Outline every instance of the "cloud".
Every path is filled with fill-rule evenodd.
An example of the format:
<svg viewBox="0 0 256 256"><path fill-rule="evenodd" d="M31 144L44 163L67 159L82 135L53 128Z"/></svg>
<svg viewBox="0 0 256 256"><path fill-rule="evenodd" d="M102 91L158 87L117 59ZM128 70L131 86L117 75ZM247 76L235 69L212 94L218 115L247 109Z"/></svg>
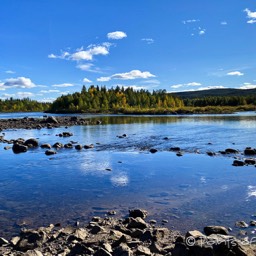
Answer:
<svg viewBox="0 0 256 256"><path fill-rule="evenodd" d="M10 70L5 71L6 74L15 74L17 72Z"/></svg>
<svg viewBox="0 0 256 256"><path fill-rule="evenodd" d="M127 86L121 86L125 88L123 89L131 88L135 90L145 90L148 88L144 86L130 85L129 86L125 85Z"/></svg>
<svg viewBox="0 0 256 256"><path fill-rule="evenodd" d="M56 84L52 86L54 87L71 87L76 85L69 83L63 83L61 84Z"/></svg>
<svg viewBox="0 0 256 256"><path fill-rule="evenodd" d="M125 32L121 31L114 31L116 32L111 32L107 34L107 38L110 39L115 40L119 40L127 37L127 34Z"/></svg>
<svg viewBox="0 0 256 256"><path fill-rule="evenodd" d="M18 77L16 78L12 78L6 79L4 83L0 83L0 89L2 86L2 89L13 88L32 88L37 86L32 82L30 78L22 77Z"/></svg>
<svg viewBox="0 0 256 256"><path fill-rule="evenodd" d="M185 20L181 22L184 24L191 23L195 23L201 21L198 19L188 19L190 20Z"/></svg>
<svg viewBox="0 0 256 256"><path fill-rule="evenodd" d="M95 67L95 65L91 63L86 63L84 64L80 64L76 66L77 68L83 71L91 72L96 73L102 73L101 69L97 67Z"/></svg>
<svg viewBox="0 0 256 256"><path fill-rule="evenodd" d="M57 93L61 91L58 90L41 90L40 92L45 94L50 93Z"/></svg>
<svg viewBox="0 0 256 256"><path fill-rule="evenodd" d="M145 79L153 77L157 77L156 76L147 71L143 72L142 72L139 70L132 70L132 71L124 73L118 73L108 77L101 77L97 79L97 81L102 82L110 81L112 79L128 80L139 79Z"/></svg>
<svg viewBox="0 0 256 256"><path fill-rule="evenodd" d="M84 78L83 81L85 83L92 83L92 81L86 78Z"/></svg>
<svg viewBox="0 0 256 256"><path fill-rule="evenodd" d="M247 8L243 11L247 13L247 19L248 19L247 23L251 24L256 23L256 12L253 12L251 11Z"/></svg>
<svg viewBox="0 0 256 256"><path fill-rule="evenodd" d="M199 30L198 34L200 35L204 35L206 33L206 29L203 29L199 28Z"/></svg>
<svg viewBox="0 0 256 256"><path fill-rule="evenodd" d="M150 79L142 82L144 83L142 84L152 84L159 85L160 83L160 81L156 79Z"/></svg>
<svg viewBox="0 0 256 256"><path fill-rule="evenodd" d="M226 21L222 21L220 24L224 26L228 24Z"/></svg>
<svg viewBox="0 0 256 256"><path fill-rule="evenodd" d="M242 76L245 74L239 71L230 71L232 72L229 72L225 75L232 76Z"/></svg>
<svg viewBox="0 0 256 256"><path fill-rule="evenodd" d="M176 91L171 91L171 93L178 92L182 92L197 91L207 90L216 89L223 89L227 87L221 86L208 86L206 87L201 87L194 89L188 89Z"/></svg>
<svg viewBox="0 0 256 256"><path fill-rule="evenodd" d="M256 84L246 83L244 83L243 86L239 87L239 89L255 89L256 88Z"/></svg>
<svg viewBox="0 0 256 256"><path fill-rule="evenodd" d="M154 39L150 38L142 38L141 40L147 43L148 44L153 44L154 43Z"/></svg>
<svg viewBox="0 0 256 256"><path fill-rule="evenodd" d="M176 89L183 87L194 86L200 86L203 84L196 82L191 82L189 83L181 84L177 84L170 86L171 88Z"/></svg>
<svg viewBox="0 0 256 256"><path fill-rule="evenodd" d="M35 96L35 94L30 92L18 92L16 95L20 98L24 98L31 97Z"/></svg>
<svg viewBox="0 0 256 256"><path fill-rule="evenodd" d="M109 53L109 47L113 44L107 43L103 43L100 45L89 45L87 48L87 50L83 50L83 47L82 47L78 49L73 53L70 53L66 51L61 53L61 55L50 54L49 53L48 58L55 59L62 59L78 61L86 60L87 61L92 61L94 56L99 55L108 55Z"/></svg>
<svg viewBox="0 0 256 256"><path fill-rule="evenodd" d="M51 103L55 100L57 99L55 98L45 98L37 100L38 102L45 103Z"/></svg>

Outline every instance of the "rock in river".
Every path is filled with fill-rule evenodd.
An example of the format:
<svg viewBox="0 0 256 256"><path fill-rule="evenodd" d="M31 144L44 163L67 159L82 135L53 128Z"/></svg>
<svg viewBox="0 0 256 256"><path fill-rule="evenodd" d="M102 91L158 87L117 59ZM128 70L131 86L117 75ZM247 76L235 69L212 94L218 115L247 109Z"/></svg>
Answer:
<svg viewBox="0 0 256 256"><path fill-rule="evenodd" d="M18 153L26 152L28 149L29 148L25 145L20 144L16 143L14 143L12 148L13 152L17 154Z"/></svg>

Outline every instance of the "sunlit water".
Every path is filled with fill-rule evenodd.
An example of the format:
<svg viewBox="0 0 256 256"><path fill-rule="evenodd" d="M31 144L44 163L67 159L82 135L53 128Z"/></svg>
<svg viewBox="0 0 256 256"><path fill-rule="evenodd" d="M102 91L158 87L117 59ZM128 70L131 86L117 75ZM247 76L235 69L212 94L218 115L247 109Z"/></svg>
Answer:
<svg viewBox="0 0 256 256"><path fill-rule="evenodd" d="M102 125L88 126L76 126L65 128L33 130L5 130L5 139L30 138L38 138L39 142L52 144L56 142L67 143L72 140L84 145L92 143L96 146L92 149L78 151L74 149L62 149L54 156L46 156L41 148L30 150L26 153L15 154L10 150L4 150L5 143L0 144L0 228L0 236L9 236L18 232L21 227L36 227L52 223L73 224L77 220L85 224L92 215L104 216L109 210L116 210L119 216L125 216L129 209L137 207L147 209L150 215L148 219L156 219L160 226L162 218L169 220L167 226L183 231L191 229L201 229L206 225L218 224L233 228L235 234L239 231L233 227L237 220L244 220L248 222L253 219L252 215L256 213L256 168L252 166L236 167L232 166L234 156L220 156L210 157L206 155L207 151L217 152L231 147L242 151L246 146L256 147L255 137L256 133L256 113L233 114L235 115L195 116L84 116L88 118L96 118L103 121ZM169 147L179 146L185 154L178 158L174 152L170 152ZM64 131L70 131L75 135L66 139L55 136ZM159 151L154 154L149 153L149 148L155 148ZM34 113L29 116L41 117L42 113ZM6 115L1 118L12 118L13 114ZM124 134L128 136L124 138L117 137Z"/></svg>

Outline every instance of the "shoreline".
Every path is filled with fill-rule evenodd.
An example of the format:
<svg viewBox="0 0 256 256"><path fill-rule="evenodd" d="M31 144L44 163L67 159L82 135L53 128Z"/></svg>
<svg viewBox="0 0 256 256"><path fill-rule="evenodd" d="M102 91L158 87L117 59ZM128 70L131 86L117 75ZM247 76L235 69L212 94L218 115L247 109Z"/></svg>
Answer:
<svg viewBox="0 0 256 256"><path fill-rule="evenodd" d="M256 246L253 239L249 240L241 240L233 236L229 235L229 231L226 227L220 226L209 226L205 227L203 232L196 230L187 231L185 235L178 231L169 229L164 226L167 220L162 220L161 224L147 218L147 211L140 209L134 209L129 211L128 217L119 219L115 217L116 211L109 211L106 218L94 216L87 225L81 226L78 221L72 226L67 226L63 227L59 224L51 224L47 227L42 227L35 229L22 229L19 236L12 237L9 241L0 237L0 255L7 255L46 256L55 255L68 256L75 255L104 255L108 256L129 255L150 255L154 256L167 255L235 255L253 256L256 252Z"/></svg>

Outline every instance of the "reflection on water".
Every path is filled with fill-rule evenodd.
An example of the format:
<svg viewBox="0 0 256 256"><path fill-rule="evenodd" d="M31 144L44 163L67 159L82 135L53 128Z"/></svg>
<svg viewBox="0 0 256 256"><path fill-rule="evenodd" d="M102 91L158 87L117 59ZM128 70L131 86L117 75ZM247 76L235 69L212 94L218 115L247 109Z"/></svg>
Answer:
<svg viewBox="0 0 256 256"><path fill-rule="evenodd" d="M26 139L31 137L38 138L40 143L48 143L53 144L58 141L64 144L72 140L82 144L94 144L94 148L86 150L62 149L55 156L47 157L41 148L30 150L26 153L16 155L10 150L3 150L5 144L0 144L1 173L0 178L0 226L5 228L0 231L0 236L7 236L16 232L23 226L30 227L36 227L61 222L62 224L73 223L79 219L81 223L86 222L94 214L105 216L108 210L116 209L119 215L125 215L130 208L138 207L147 209L151 213L149 217L158 220L160 224L163 218L170 220L168 225L183 231L196 228L201 229L206 225L219 224L234 227L235 221L242 219L249 221L255 211L256 189L252 182L256 177L256 170L254 166L236 167L232 166L233 156L223 156L209 157L204 152L223 150L227 148L234 148L242 151L246 146L256 147L254 138L256 125L255 114L250 115L178 116L105 116L89 117L103 120L103 125L95 126L74 126L67 129L75 135L69 138L60 138L55 135L67 130L63 128L34 130L5 131L6 140L21 137ZM178 157L168 149L175 146L180 147L184 153L183 157ZM159 151L155 154L149 153L149 148L155 148ZM125 133L126 137L118 137Z"/></svg>

